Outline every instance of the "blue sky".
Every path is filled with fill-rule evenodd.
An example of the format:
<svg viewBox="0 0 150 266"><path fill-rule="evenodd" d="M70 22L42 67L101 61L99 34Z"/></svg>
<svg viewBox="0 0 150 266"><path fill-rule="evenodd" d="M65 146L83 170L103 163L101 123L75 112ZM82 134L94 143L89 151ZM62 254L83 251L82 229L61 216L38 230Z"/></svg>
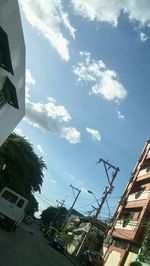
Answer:
<svg viewBox="0 0 150 266"><path fill-rule="evenodd" d="M149 125L148 116L150 107L149 103L150 93L149 87L150 81L150 55L149 51L150 45L150 1L122 1L110 0L108 5L105 0L73 0L69 1L57 0L46 0L42 1L34 0L19 0L26 48L26 115L15 131L26 136L33 143L35 151L46 161L48 169L45 174L42 193L37 195L41 210L50 205L57 205L56 200L64 200L67 208L71 206L74 199L70 184L82 190L75 209L85 214L92 209L91 205L96 205L92 196L86 192L91 189L97 198L101 198L103 189L107 185L107 181L102 164L95 164L102 157L121 169L115 181L115 188L109 200L110 209L112 214L130 176L132 170L149 135ZM106 205L102 210L101 217L108 217L109 213Z"/></svg>

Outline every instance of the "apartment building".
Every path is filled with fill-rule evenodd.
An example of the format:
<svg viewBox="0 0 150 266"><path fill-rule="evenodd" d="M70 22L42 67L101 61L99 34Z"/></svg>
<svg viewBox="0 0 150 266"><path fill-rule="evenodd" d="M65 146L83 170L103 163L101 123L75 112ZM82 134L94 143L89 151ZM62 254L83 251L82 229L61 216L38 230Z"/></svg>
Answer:
<svg viewBox="0 0 150 266"><path fill-rule="evenodd" d="M25 46L20 15L18 1L16 0L0 0L0 147L2 144L12 132L17 125L23 117L25 113Z"/></svg>
<svg viewBox="0 0 150 266"><path fill-rule="evenodd" d="M147 223L150 218L150 138L146 143L146 144L136 165L129 180L126 188L115 214L112 225L108 233L105 246L104 248L106 252L105 255L105 266L128 266L130 261L134 261L138 253L140 248L143 241Z"/></svg>

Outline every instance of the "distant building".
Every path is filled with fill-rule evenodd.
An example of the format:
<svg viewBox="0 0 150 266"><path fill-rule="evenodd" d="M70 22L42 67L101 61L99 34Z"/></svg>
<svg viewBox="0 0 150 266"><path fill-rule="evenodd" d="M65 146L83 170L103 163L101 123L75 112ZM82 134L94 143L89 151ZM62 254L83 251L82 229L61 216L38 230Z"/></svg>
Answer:
<svg viewBox="0 0 150 266"><path fill-rule="evenodd" d="M80 221L72 231L74 234L74 238L70 246L69 247L68 252L73 253L75 254L73 255L77 255L81 253L85 250L91 250L100 251L101 248L103 243L103 239L104 239L107 226L107 224L102 222L103 221L96 220L89 235L88 232L89 232L91 225L91 224L93 221L93 217L82 217L81 216ZM88 237L86 239L86 235L88 234Z"/></svg>
<svg viewBox="0 0 150 266"><path fill-rule="evenodd" d="M17 0L0 0L0 146L12 132L17 125L23 117L25 113L25 46L24 41L21 21L19 9L18 2Z"/></svg>
<svg viewBox="0 0 150 266"><path fill-rule="evenodd" d="M145 229L150 218L150 138L146 144L130 178L124 193L116 211L114 218L114 221L109 231L106 239L106 243L104 247L106 253L105 256L105 266L128 266L130 262L135 260L136 258L144 238Z"/></svg>
<svg viewBox="0 0 150 266"><path fill-rule="evenodd" d="M65 227L67 228L65 229L70 229L70 230L75 228L78 223L80 222L80 218L85 216L83 216L83 215L74 209L72 209L68 219Z"/></svg>

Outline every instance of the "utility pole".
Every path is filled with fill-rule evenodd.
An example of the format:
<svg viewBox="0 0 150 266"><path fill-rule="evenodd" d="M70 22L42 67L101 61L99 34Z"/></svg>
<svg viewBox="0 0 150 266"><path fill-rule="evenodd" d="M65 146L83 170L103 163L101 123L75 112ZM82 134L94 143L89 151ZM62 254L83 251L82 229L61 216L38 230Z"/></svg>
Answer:
<svg viewBox="0 0 150 266"><path fill-rule="evenodd" d="M58 208L56 213L53 218L53 219L50 224L51 225L53 225L61 209L61 208L64 204L65 200L60 201L56 200L56 202L60 204L60 207L58 204L57 208Z"/></svg>
<svg viewBox="0 0 150 266"><path fill-rule="evenodd" d="M97 162L99 163L103 162L106 174L108 180L109 186L106 186L104 192L103 191L104 197L103 195L100 205L99 203L99 208L97 210L94 220L97 220L99 214L104 204L107 199L107 197L112 191L114 187L113 188L113 183L117 174L119 170L119 168L114 166L107 161L103 160L105 159L101 159ZM112 169L116 171L112 173L112 178L110 179L109 175L108 170L112 168Z"/></svg>
<svg viewBox="0 0 150 266"><path fill-rule="evenodd" d="M79 196L81 192L81 190L71 185L70 186L70 187L78 192L76 196L74 201L73 202L73 203L68 212L66 219L65 225L66 225L68 221L71 214L71 212Z"/></svg>
<svg viewBox="0 0 150 266"><path fill-rule="evenodd" d="M88 231L84 237L78 250L76 254L76 256L77 256L83 247L85 242L89 236L96 221L101 211L104 204L107 199L107 197L112 191L114 187L113 188L113 183L117 174L119 170L119 168L111 164L107 161L103 159L98 159L100 160L96 163L103 163L107 178L109 185L105 187L105 189L103 193L104 196L102 198L100 203L98 204L99 206L96 211L96 213L94 217L93 218L93 222L92 220L91 225ZM112 177L110 179L109 172L107 172L111 169L112 171L112 169L116 171L112 173Z"/></svg>
<svg viewBox="0 0 150 266"><path fill-rule="evenodd" d="M71 188L77 191L78 191L78 192L72 205L69 211L71 212L79 196L81 192L81 190L72 186L71 184L70 186Z"/></svg>

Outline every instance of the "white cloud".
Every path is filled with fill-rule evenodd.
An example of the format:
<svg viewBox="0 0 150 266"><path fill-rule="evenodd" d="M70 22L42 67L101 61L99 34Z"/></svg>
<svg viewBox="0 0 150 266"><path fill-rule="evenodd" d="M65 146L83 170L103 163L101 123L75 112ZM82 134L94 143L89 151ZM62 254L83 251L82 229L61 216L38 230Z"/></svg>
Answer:
<svg viewBox="0 0 150 266"><path fill-rule="evenodd" d="M128 15L129 20L131 21L135 21L139 23L140 27L145 26L150 26L150 1L148 0L141 1L133 0L119 1L121 0L108 0L110 1L102 0L71 0L72 4L73 7L76 13L92 21L102 22L106 22L113 25L113 26L117 26L118 22L118 20L122 12Z"/></svg>
<svg viewBox="0 0 150 266"><path fill-rule="evenodd" d="M63 128L61 133L60 135L65 138L71 143L73 144L81 142L80 141L80 132L76 130L78 129L71 127L66 127L64 128Z"/></svg>
<svg viewBox="0 0 150 266"><path fill-rule="evenodd" d="M30 70L28 68L26 71L26 84L29 85L35 85L35 80L32 75Z"/></svg>
<svg viewBox="0 0 150 266"><path fill-rule="evenodd" d="M71 174L67 172L65 173L68 178L74 181L75 179L75 177Z"/></svg>
<svg viewBox="0 0 150 266"><path fill-rule="evenodd" d="M143 32L140 32L140 38L141 42L144 42L148 40L148 36Z"/></svg>
<svg viewBox="0 0 150 266"><path fill-rule="evenodd" d="M23 136L23 134L22 129L18 128L15 128L13 132L21 136Z"/></svg>
<svg viewBox="0 0 150 266"><path fill-rule="evenodd" d="M88 94L94 94L100 96L101 96L105 99L111 101L118 101L122 100L126 97L127 93L126 89L123 86L119 81L118 74L113 70L106 69L106 67L103 61L102 60L96 61L98 60L91 59L91 57L90 53L84 52L80 52L80 55L83 60L75 66L73 66L73 73L78 77L78 81L89 82L91 86L91 92Z"/></svg>
<svg viewBox="0 0 150 266"><path fill-rule="evenodd" d="M57 182L55 179L51 178L49 178L49 181L54 184L58 183Z"/></svg>
<svg viewBox="0 0 150 266"><path fill-rule="evenodd" d="M87 189L84 187L82 187L80 188L81 192L88 194L89 194Z"/></svg>
<svg viewBox="0 0 150 266"><path fill-rule="evenodd" d="M34 127L41 129L45 132L53 133L57 134L61 137L64 138L73 144L80 142L80 133L76 128L72 127L66 127L66 123L70 122L71 118L70 114L68 112L65 108L66 107L62 106L56 105L56 101L52 98L48 98L48 102L46 103L36 103L31 101L27 99L26 104L26 115L25 120Z"/></svg>
<svg viewBox="0 0 150 266"><path fill-rule="evenodd" d="M86 128L86 131L91 135L93 140L96 141L101 141L101 135L99 131L91 128Z"/></svg>
<svg viewBox="0 0 150 266"><path fill-rule="evenodd" d="M32 75L31 71L28 69L26 69L26 86L25 90L26 94L26 98L30 98L30 86L34 86L36 82L35 81L35 80Z"/></svg>
<svg viewBox="0 0 150 266"><path fill-rule="evenodd" d="M120 119L124 120L125 118L125 117L118 109L117 112L117 117Z"/></svg>
<svg viewBox="0 0 150 266"><path fill-rule="evenodd" d="M43 155L44 155L44 152L42 146L39 144L37 145L36 146L39 152Z"/></svg>
<svg viewBox="0 0 150 266"><path fill-rule="evenodd" d="M42 1L38 0L20 0L21 7L25 14L27 19L32 26L34 28L42 35L48 40L51 45L59 54L64 60L68 61L70 57L69 54L69 47L68 49L69 42L64 36L61 31L62 26L64 26L68 31L73 38L75 38L75 30L73 26L71 24L69 18L68 13L64 11L62 0L46 0Z"/></svg>

